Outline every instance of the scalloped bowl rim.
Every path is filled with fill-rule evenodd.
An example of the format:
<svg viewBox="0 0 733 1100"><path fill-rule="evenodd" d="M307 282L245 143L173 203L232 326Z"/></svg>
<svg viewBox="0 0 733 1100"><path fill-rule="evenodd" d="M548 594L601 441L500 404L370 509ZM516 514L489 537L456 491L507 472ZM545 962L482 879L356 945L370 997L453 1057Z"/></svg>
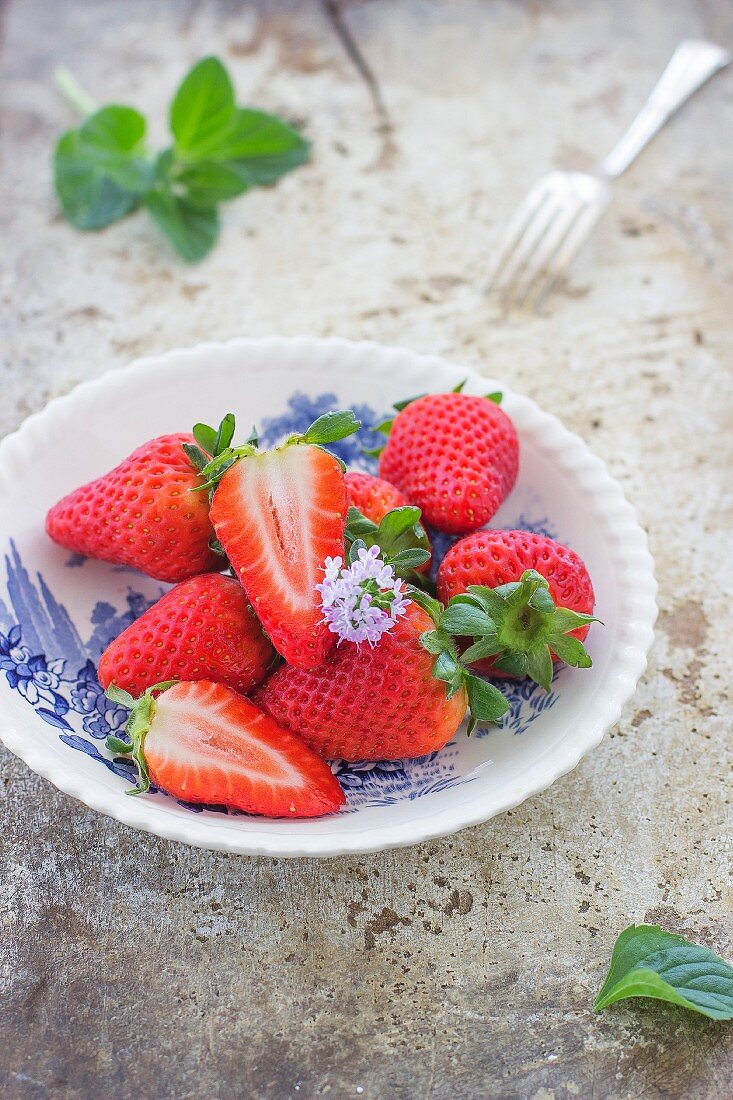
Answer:
<svg viewBox="0 0 733 1100"><path fill-rule="evenodd" d="M583 479L584 492L604 499L604 515L613 521L614 539L624 545L624 560L619 572L619 587L635 616L624 622L623 642L594 701L593 713L563 753L553 747L529 764L530 778L487 808L479 794L466 787L465 798L458 806L436 807L432 813L412 814L404 820L326 836L268 832L237 832L208 819L203 829L198 816L183 817L156 803L154 814L143 799L130 799L111 806L105 800L105 788L89 784L70 759L47 753L28 727L23 729L0 714L0 740L32 770L84 804L127 825L194 846L238 854L284 856L332 856L396 848L447 835L491 819L543 791L574 768L616 722L645 670L657 614L655 572L645 533L621 487L585 442L532 400L468 367L460 367L441 356L421 354L406 348L337 338L265 336L204 343L145 357L81 383L65 395L56 397L0 442L0 491L6 488L15 464L20 462L46 418L71 410L78 397L133 384L152 370L167 370L175 363L228 351L268 351L274 355L299 349L306 355L321 352L352 354L360 350L378 356L403 356L421 370L448 369L500 387L511 403L512 417L522 431L531 431L553 455L559 466ZM552 766L547 766L546 756L554 755Z"/></svg>

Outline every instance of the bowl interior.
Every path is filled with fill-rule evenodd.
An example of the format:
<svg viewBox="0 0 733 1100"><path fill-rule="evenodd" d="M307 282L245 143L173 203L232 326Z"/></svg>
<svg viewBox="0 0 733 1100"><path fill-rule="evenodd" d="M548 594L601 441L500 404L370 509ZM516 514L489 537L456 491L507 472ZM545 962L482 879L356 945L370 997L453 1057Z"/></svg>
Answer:
<svg viewBox="0 0 733 1100"><path fill-rule="evenodd" d="M466 736L464 730L442 751L423 759L396 763L334 764L349 801L342 813L313 822L273 821L182 804L160 793L135 800L125 796L132 769L106 752L104 737L122 725L125 713L105 699L96 680L95 665L107 642L161 594L165 586L127 568L110 566L67 553L47 540L42 526L47 508L68 490L104 472L148 437L189 428L197 419L213 423L231 409L245 434L255 422L268 446L332 408L352 407L367 426L384 418L392 402L421 392L446 390L466 378L466 392L487 393L502 385L436 359L365 345L302 340L214 345L148 360L84 386L31 419L4 451L0 463L0 534L4 550L0 587L0 720L5 741L40 772L87 803L135 825L213 847L289 854L380 847L446 831L511 806L574 764L583 750L579 733L592 719L595 697L614 670L632 611L621 585L624 551L605 517L603 495L597 488L599 464L579 442L525 399L506 392L503 406L517 423L522 447L519 483L491 525L546 532L577 550L588 564L597 596L597 613L606 626L592 626L587 645L595 664L588 672L558 671L550 695L529 684L504 684L512 707L502 726ZM337 445L348 465L370 470L375 464L360 451L363 436Z"/></svg>

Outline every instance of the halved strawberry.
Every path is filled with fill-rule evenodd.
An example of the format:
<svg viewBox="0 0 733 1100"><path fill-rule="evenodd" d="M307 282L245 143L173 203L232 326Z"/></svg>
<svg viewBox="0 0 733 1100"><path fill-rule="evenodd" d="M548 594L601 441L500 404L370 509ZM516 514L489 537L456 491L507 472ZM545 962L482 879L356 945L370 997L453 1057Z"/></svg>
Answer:
<svg viewBox="0 0 733 1100"><path fill-rule="evenodd" d="M293 437L272 451L257 452L253 443L227 451L213 460L202 472L213 492L210 514L214 530L257 615L278 652L293 666L310 669L321 663L335 641L324 620L316 585L322 580L325 558L343 555L347 502L342 465L321 445L343 438L359 427L351 412L325 414L305 434Z"/></svg>
<svg viewBox="0 0 733 1100"><path fill-rule="evenodd" d="M107 690L110 698L132 710L127 728L130 744L116 737L107 738L108 749L119 754L131 754L140 771L138 785L131 793L144 793L152 783L174 796L190 802L224 806L271 817L316 817L335 811L346 801L339 785L328 766L294 734L282 728L247 699L225 686L206 681L156 684L137 700L115 686Z"/></svg>

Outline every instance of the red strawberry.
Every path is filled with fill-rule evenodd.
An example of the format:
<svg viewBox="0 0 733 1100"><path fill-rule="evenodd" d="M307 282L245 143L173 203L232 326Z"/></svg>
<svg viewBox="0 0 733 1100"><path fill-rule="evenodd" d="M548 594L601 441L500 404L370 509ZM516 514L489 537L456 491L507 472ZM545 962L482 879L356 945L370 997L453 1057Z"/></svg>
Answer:
<svg viewBox="0 0 733 1100"><path fill-rule="evenodd" d="M417 519L408 524L408 513L403 513L405 523L394 526L394 518L380 536L378 529L381 522L390 512L411 507L406 497L394 486L382 479L369 474L355 471L346 471L345 480L349 504L375 525L377 530L371 532L368 528L358 529L353 534L364 539L368 545L375 541L390 557L402 550L416 548L431 552L430 542L419 520L420 514L418 510L413 510ZM417 573L427 573L430 568L430 558L422 564L415 567ZM350 524L347 520L347 540L350 535ZM403 571L400 575L410 575Z"/></svg>
<svg viewBox="0 0 733 1100"><path fill-rule="evenodd" d="M341 463L319 445L342 437L359 427L352 413L333 413L319 419L304 435L295 437L272 451L256 452L253 444L226 452L204 470L216 485L210 513L215 532L275 648L289 663L304 668L316 667L325 657L335 640L325 624L316 584L323 579L324 559L344 555L344 537L348 504Z"/></svg>
<svg viewBox="0 0 733 1100"><path fill-rule="evenodd" d="M235 578L213 572L185 580L174 587L118 636L107 648L100 660L98 674L100 683L106 689L112 682L137 697L150 686L169 679L215 681L246 694L263 680L274 656L274 652L248 602L242 587Z"/></svg>
<svg viewBox="0 0 733 1100"><path fill-rule="evenodd" d="M482 709L476 693L490 687L463 671L434 630L433 620L420 606L410 601L406 614L372 647L343 642L317 669L305 670L281 665L256 693L256 702L280 724L296 731L314 749L325 757L352 760L396 759L419 756L443 747L455 733L466 713L469 697L478 710ZM495 720L507 707L495 688L490 710L475 716ZM440 669L441 679L436 678L440 661L449 662ZM449 674L452 680L447 698L446 684ZM428 606L438 604L423 596Z"/></svg>
<svg viewBox="0 0 733 1100"><path fill-rule="evenodd" d="M423 521L441 531L460 534L477 529L489 521L513 487L517 477L519 452L517 435L511 420L493 400L454 392L420 397L397 412L379 462L379 474L399 488L422 511Z"/></svg>
<svg viewBox="0 0 733 1100"><path fill-rule="evenodd" d="M595 600L591 579L583 562L576 552L548 537L519 530L482 530L465 537L454 544L441 563L437 580L438 597L444 602L471 604L475 598L494 623L494 639L483 646L488 651L480 654L473 645L463 658L469 661L474 650L482 669L500 674L530 675L547 687L551 678L550 658L585 667L591 664L582 644L592 621ZM476 637L492 636L491 629L459 631ZM446 628L459 633L449 615ZM541 668L541 679L533 675L534 667ZM536 578L543 580L537 595Z"/></svg>
<svg viewBox="0 0 733 1100"><path fill-rule="evenodd" d="M112 752L131 753L140 771L136 794L148 791L151 782L176 797L190 802L224 806L271 817L318 817L338 809L346 800L331 770L297 736L283 729L248 700L224 685L203 681L154 686L135 702L125 691L112 687L108 692L110 698L132 709L128 728L131 744L111 736L106 743Z"/></svg>
<svg viewBox="0 0 733 1100"><path fill-rule="evenodd" d="M173 434L156 438L141 446L113 470L69 494L50 509L46 522L47 533L56 542L67 549L109 562L131 566L159 580L173 583L221 567L221 558L210 549L209 540L213 537L205 494L189 491L202 484L197 471L182 449L182 444L194 442L190 434Z"/></svg>
<svg viewBox="0 0 733 1100"><path fill-rule="evenodd" d="M357 509L368 519L377 525L387 513L396 508L407 506L411 503L404 494L393 485L381 478L358 471L346 471L345 480L349 505Z"/></svg>

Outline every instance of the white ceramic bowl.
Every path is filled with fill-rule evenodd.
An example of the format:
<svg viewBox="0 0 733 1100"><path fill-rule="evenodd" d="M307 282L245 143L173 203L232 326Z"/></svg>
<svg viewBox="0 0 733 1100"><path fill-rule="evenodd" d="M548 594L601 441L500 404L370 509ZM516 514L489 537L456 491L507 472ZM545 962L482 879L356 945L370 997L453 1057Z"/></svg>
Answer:
<svg viewBox="0 0 733 1100"><path fill-rule="evenodd" d="M583 442L529 399L509 392L503 384L437 358L368 343L278 337L206 344L143 360L82 385L33 416L0 445L0 542L6 562L0 578L0 736L8 748L61 790L128 825L194 845L240 853L286 856L365 852L417 843L488 819L539 792L574 767L616 721L644 669L656 615L654 569L645 537L621 489ZM593 625L587 644L594 661L591 671L559 670L550 696L527 684L507 685L513 707L504 724L468 739L463 731L440 754L400 764L335 766L349 799L340 814L313 821L272 820L186 806L165 795L128 797L129 771L107 753L103 737L122 722L123 712L103 699L93 668L106 643L160 594L164 587L134 571L72 556L46 539L43 520L48 507L66 492L109 469L146 438L186 429L199 419L213 424L230 408L244 431L256 422L267 443L306 425L329 407L353 407L366 423L376 423L395 400L427 391L446 391L467 378L466 392L504 391L504 408L516 423L522 445L519 482L492 525L545 530L582 554L593 579L602 626ZM346 440L341 453L350 464L371 468L353 440Z"/></svg>

